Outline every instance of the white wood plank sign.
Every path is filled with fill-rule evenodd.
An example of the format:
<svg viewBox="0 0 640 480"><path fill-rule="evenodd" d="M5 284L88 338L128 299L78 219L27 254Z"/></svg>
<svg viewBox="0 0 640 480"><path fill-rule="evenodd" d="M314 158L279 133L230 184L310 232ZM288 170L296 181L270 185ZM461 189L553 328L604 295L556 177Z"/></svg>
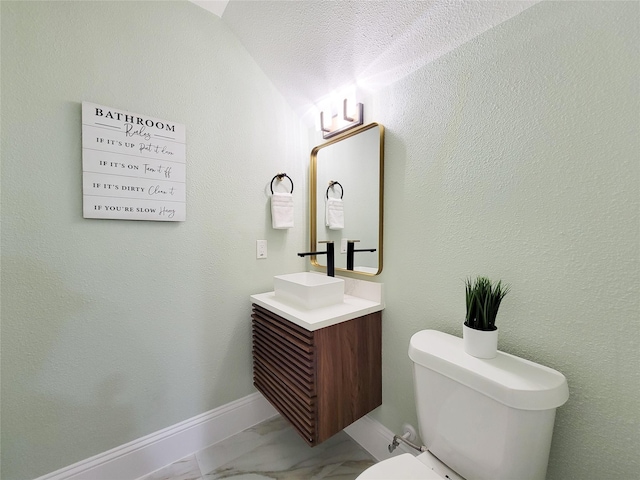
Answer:
<svg viewBox="0 0 640 480"><path fill-rule="evenodd" d="M91 103L82 102L83 218L167 221L184 221L186 217L186 133L184 125Z"/></svg>

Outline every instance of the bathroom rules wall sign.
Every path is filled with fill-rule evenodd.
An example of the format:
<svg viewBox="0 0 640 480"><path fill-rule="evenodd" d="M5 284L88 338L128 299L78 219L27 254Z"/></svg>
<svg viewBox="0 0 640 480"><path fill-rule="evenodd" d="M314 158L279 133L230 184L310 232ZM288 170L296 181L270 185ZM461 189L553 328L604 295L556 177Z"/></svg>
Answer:
<svg viewBox="0 0 640 480"><path fill-rule="evenodd" d="M186 133L184 125L83 101L82 108L83 218L167 221L184 221L186 217Z"/></svg>

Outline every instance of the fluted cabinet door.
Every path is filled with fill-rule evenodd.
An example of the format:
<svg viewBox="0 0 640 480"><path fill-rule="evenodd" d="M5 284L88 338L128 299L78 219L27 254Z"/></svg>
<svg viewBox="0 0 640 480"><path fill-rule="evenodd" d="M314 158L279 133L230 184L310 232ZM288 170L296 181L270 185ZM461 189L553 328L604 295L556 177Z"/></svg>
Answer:
<svg viewBox="0 0 640 480"><path fill-rule="evenodd" d="M253 304L253 371L254 385L293 426L309 445L313 446L329 438L381 404L381 313L377 312L312 332L301 327L260 306Z"/></svg>

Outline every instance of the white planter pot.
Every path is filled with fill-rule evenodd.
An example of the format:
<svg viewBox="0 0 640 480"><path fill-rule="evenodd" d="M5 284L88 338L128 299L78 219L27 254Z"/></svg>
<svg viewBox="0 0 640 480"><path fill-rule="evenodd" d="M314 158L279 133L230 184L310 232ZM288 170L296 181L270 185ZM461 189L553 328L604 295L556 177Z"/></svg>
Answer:
<svg viewBox="0 0 640 480"><path fill-rule="evenodd" d="M466 353L478 358L488 359L496 357L497 353L498 329L491 331L483 331L470 328L463 324L463 346Z"/></svg>

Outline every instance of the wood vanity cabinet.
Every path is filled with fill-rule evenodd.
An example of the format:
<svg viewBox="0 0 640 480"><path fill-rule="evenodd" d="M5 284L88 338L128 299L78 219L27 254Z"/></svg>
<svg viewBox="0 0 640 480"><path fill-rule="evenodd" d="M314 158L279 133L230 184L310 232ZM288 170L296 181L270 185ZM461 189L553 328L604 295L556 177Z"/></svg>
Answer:
<svg viewBox="0 0 640 480"><path fill-rule="evenodd" d="M377 312L314 331L309 331L254 303L252 312L253 326L253 371L254 385L293 426L309 445L314 446L329 438L377 407L382 404L381 369L381 312Z"/></svg>

